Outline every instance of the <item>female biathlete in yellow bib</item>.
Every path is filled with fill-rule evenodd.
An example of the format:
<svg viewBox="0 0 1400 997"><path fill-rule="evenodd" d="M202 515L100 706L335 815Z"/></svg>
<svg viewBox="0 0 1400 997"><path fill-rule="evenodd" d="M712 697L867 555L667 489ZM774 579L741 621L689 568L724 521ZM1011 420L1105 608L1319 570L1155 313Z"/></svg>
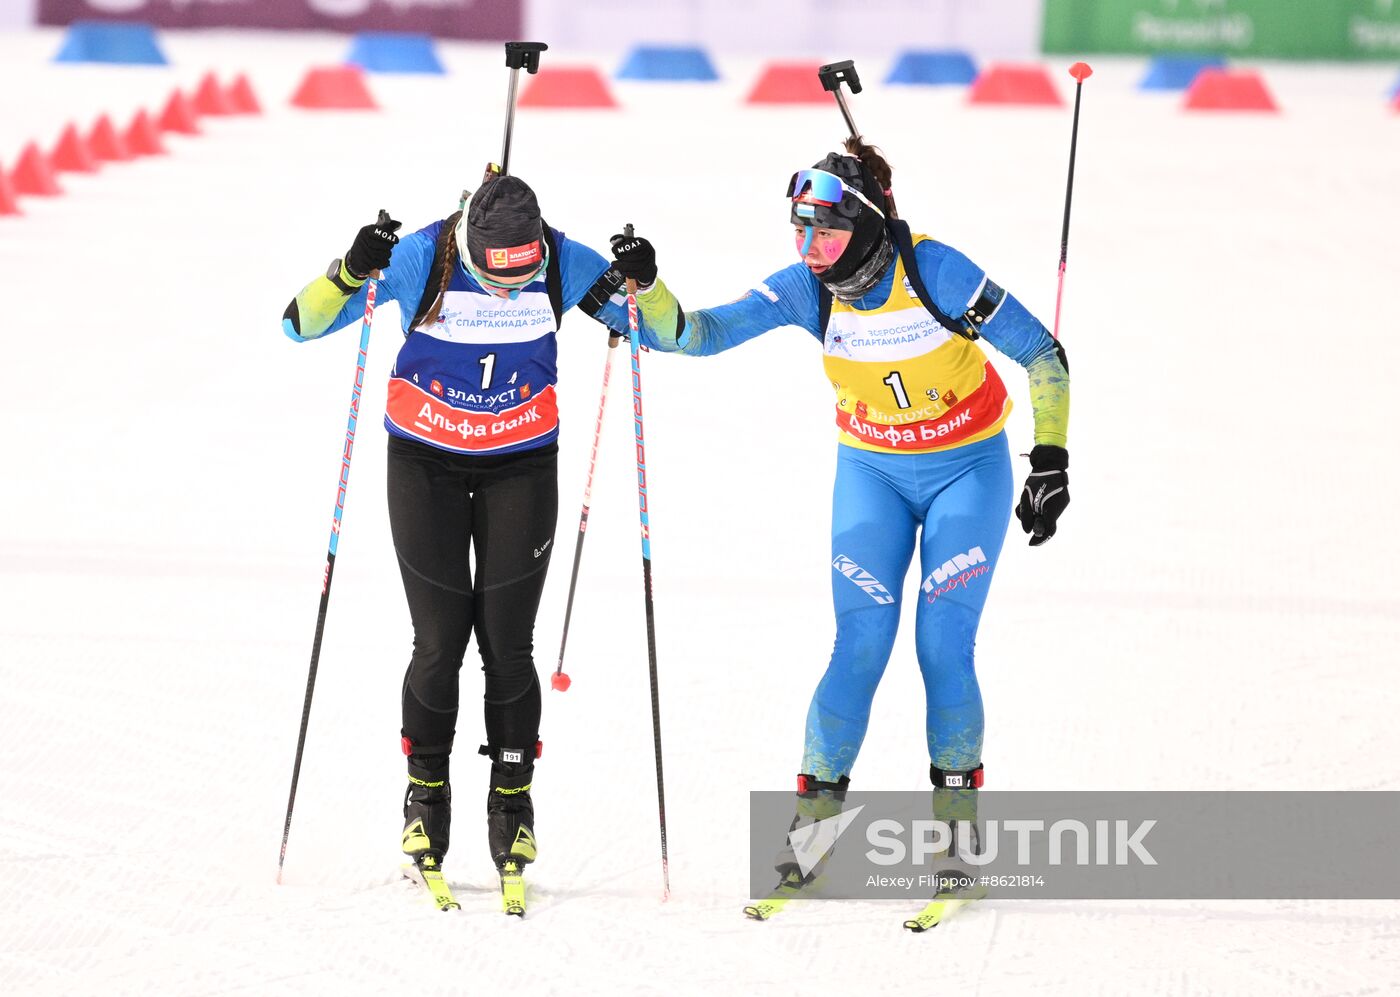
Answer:
<svg viewBox="0 0 1400 997"><path fill-rule="evenodd" d="M837 628L833 654L810 704L798 794L798 818L819 818L839 811L866 730L872 699L890 656L900 615L898 597L917 544L921 576L916 614L917 653L927 699L927 738L936 818L975 821L976 788L982 786L983 708L974 666L974 639L1011 514L1014 482L1004 426L1012 406L1002 382L977 343L983 339L1027 369L1035 425L1030 474L1015 511L1033 546L1049 540L1067 503L1069 379L1064 351L1037 319L957 250L910 230L896 215L888 165L879 151L851 138L845 155L832 154L793 176L787 189L801 262L779 270L732 304L686 312L656 275L655 252L645 239L615 240L616 269L640 282L645 341L654 348L696 356L716 354L780 326L800 325L822 344L826 374L833 385L839 440L832 523L832 586ZM789 889L799 888L817 871L800 869L789 848L778 859L778 869Z"/></svg>

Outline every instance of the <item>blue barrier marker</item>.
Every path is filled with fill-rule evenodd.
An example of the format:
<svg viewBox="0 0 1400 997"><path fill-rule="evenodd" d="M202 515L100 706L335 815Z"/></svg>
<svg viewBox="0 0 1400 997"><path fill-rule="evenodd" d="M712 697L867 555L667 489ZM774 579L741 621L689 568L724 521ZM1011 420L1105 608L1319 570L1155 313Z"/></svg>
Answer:
<svg viewBox="0 0 1400 997"><path fill-rule="evenodd" d="M975 64L967 52L960 50L943 50L939 51L905 51L899 57L884 82L888 84L911 85L950 85L969 84L976 78L977 72Z"/></svg>
<svg viewBox="0 0 1400 997"><path fill-rule="evenodd" d="M361 32L354 37L347 62L361 67L368 72L442 74L446 72L436 53L432 38L423 34L379 32Z"/></svg>
<svg viewBox="0 0 1400 997"><path fill-rule="evenodd" d="M154 28L146 23L75 21L69 27L60 50L54 58L54 62L165 65L169 62L157 44Z"/></svg>
<svg viewBox="0 0 1400 997"><path fill-rule="evenodd" d="M639 46L634 48L616 74L617 79L686 81L716 81L719 77L709 57L703 49L693 47Z"/></svg>
<svg viewBox="0 0 1400 997"><path fill-rule="evenodd" d="M1189 88L1201 70L1208 68L1226 68L1226 59L1222 56L1182 55L1159 55L1152 60L1138 88L1142 90L1181 91Z"/></svg>

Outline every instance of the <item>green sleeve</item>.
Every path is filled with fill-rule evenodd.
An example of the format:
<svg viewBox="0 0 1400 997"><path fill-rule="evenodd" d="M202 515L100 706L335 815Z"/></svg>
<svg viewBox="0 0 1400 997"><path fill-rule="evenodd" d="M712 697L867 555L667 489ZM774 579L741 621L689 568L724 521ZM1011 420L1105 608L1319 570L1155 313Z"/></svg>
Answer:
<svg viewBox="0 0 1400 997"><path fill-rule="evenodd" d="M342 259L335 259L325 274L318 276L300 290L284 312L283 330L290 338L300 341L314 339L326 334L349 299L364 285L365 281L350 274Z"/></svg>
<svg viewBox="0 0 1400 997"><path fill-rule="evenodd" d="M659 277L651 286L637 293L636 297L641 320L640 327L643 343L650 348L666 352L686 352L684 342L687 338L685 331L685 317L676 297Z"/></svg>
<svg viewBox="0 0 1400 997"><path fill-rule="evenodd" d="M1066 448L1070 403L1070 379L1062 353L1058 349L1043 352L1027 365L1030 398L1034 417L1034 443Z"/></svg>

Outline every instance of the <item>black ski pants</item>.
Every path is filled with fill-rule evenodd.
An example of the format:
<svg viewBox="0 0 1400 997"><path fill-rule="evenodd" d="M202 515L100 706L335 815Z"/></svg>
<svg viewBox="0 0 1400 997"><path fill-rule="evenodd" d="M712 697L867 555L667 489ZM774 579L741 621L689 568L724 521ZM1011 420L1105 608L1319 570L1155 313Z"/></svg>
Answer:
<svg viewBox="0 0 1400 997"><path fill-rule="evenodd" d="M557 443L517 454L476 456L460 455L391 436L388 449L388 504L392 535L414 629L413 652L402 689L403 731L418 755L447 755L455 733L459 701L459 673L473 631L483 663L486 739L492 747L532 748L538 738L541 706L540 686L533 658L533 630L550 558L558 510Z"/></svg>

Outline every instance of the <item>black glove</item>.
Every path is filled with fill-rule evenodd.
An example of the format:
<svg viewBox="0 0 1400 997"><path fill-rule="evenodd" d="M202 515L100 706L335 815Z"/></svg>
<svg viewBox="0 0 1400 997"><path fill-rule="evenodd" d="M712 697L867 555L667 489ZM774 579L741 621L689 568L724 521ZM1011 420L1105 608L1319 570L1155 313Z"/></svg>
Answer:
<svg viewBox="0 0 1400 997"><path fill-rule="evenodd" d="M1067 473L1068 455L1064 448L1051 445L1036 445L1029 454L1032 469L1015 510L1024 532L1031 535L1030 546L1039 546L1055 534L1057 521L1070 502Z"/></svg>
<svg viewBox="0 0 1400 997"><path fill-rule="evenodd" d="M655 250L651 243L644 238L617 234L610 238L612 252L615 259L614 269L624 277L636 280L639 287L647 287L656 281L658 271Z"/></svg>
<svg viewBox="0 0 1400 997"><path fill-rule="evenodd" d="M390 218L389 214L381 209L377 222L360 228L345 256L345 267L351 275L361 280L366 279L374 270L383 270L389 266L393 247L400 241L395 233L402 223Z"/></svg>

